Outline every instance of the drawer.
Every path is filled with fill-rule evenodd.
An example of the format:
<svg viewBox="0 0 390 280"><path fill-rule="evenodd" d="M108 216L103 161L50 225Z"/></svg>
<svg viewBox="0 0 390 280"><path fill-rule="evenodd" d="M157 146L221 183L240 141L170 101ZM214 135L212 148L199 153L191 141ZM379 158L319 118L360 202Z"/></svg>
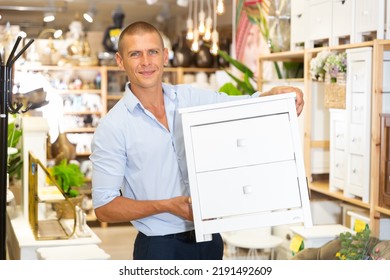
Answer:
<svg viewBox="0 0 390 280"><path fill-rule="evenodd" d="M291 15L295 15L302 14L304 13L305 3L308 0L293 0L295 1L291 1Z"/></svg>
<svg viewBox="0 0 390 280"><path fill-rule="evenodd" d="M350 136L349 138L350 152L355 154L364 155L364 131L364 126L363 125L355 124L351 124L350 127Z"/></svg>
<svg viewBox="0 0 390 280"><path fill-rule="evenodd" d="M279 161L289 160L294 158L294 153L288 113L272 115L231 121L202 125L191 127L191 131L193 142L194 157L196 172L200 172L250 165Z"/></svg>
<svg viewBox="0 0 390 280"><path fill-rule="evenodd" d="M378 27L379 7L379 1L356 0L356 21L355 19L356 27L356 31L359 32L375 31Z"/></svg>
<svg viewBox="0 0 390 280"><path fill-rule="evenodd" d="M305 16L302 12L302 14L291 15L291 41L294 42L304 42L305 40Z"/></svg>
<svg viewBox="0 0 390 280"><path fill-rule="evenodd" d="M309 9L308 15L309 19L309 39L311 40L324 39L332 37L331 36L332 20L331 22L332 16L332 2L326 1L327 2L322 2L314 4L310 4Z"/></svg>
<svg viewBox="0 0 390 280"><path fill-rule="evenodd" d="M350 170L349 168L350 183L356 187L363 187L364 171L363 167L364 165L364 157L360 155L350 155Z"/></svg>
<svg viewBox="0 0 390 280"><path fill-rule="evenodd" d="M351 35L352 24L352 0L334 0L333 3L332 24L333 36L342 36Z"/></svg>
<svg viewBox="0 0 390 280"><path fill-rule="evenodd" d="M345 180L346 168L346 155L344 151L336 150L334 152L334 166L332 167L333 169L333 177L341 180Z"/></svg>
<svg viewBox="0 0 390 280"><path fill-rule="evenodd" d="M207 219L260 212L299 207L301 206L300 194L299 189L296 171L295 161L287 161L276 163L259 165L208 172L198 173L197 178L198 190L200 205L200 210L202 219Z"/></svg>
<svg viewBox="0 0 390 280"><path fill-rule="evenodd" d="M351 78L352 92L364 92L367 84L368 74L367 76L366 63L367 62L359 60L361 61L351 61L351 67L350 65L351 74Z"/></svg>
<svg viewBox="0 0 390 280"><path fill-rule="evenodd" d="M333 190L344 190L345 182L345 180L337 179L338 178L333 178L330 182L330 188L331 192Z"/></svg>
<svg viewBox="0 0 390 280"><path fill-rule="evenodd" d="M336 120L333 122L334 128L334 145L336 149L345 150L346 132L345 122L344 121L340 121Z"/></svg>
<svg viewBox="0 0 390 280"><path fill-rule="evenodd" d="M365 104L365 101L366 93L352 93L351 96L351 122L354 123L359 124L363 124L364 122L366 112L366 108L367 104Z"/></svg>

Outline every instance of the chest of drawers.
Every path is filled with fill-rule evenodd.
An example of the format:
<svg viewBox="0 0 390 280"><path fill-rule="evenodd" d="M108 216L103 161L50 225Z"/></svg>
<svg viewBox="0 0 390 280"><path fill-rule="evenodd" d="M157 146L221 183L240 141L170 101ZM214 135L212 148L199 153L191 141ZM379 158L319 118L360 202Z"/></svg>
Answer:
<svg viewBox="0 0 390 280"><path fill-rule="evenodd" d="M293 93L280 95L181 109L183 129L196 235L197 242L210 240L212 233L238 230L266 226L303 222L307 225L312 225L308 192L300 141Z"/></svg>

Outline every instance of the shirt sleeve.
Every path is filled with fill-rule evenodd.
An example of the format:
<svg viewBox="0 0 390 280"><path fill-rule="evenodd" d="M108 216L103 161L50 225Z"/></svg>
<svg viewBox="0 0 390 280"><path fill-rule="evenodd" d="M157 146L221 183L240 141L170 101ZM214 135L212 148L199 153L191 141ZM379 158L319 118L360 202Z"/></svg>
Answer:
<svg viewBox="0 0 390 280"><path fill-rule="evenodd" d="M92 142L92 153L90 157L93 164L92 173L92 191L93 207L97 208L106 204L113 200L116 197L120 195L120 190L123 184L124 173L126 162L126 158L124 148L124 143L121 138L121 134L116 131L117 128L111 122L103 123L100 124L95 133ZM109 123L111 125L105 125Z"/></svg>

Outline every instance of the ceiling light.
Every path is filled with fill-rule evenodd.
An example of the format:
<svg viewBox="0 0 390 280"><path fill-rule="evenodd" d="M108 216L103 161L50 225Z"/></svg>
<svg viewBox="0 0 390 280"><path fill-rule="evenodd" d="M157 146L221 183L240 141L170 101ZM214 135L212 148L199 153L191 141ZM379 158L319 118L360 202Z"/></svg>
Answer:
<svg viewBox="0 0 390 280"><path fill-rule="evenodd" d="M178 6L185 7L187 7L189 3L189 0L177 0L177 2L176 2Z"/></svg>
<svg viewBox="0 0 390 280"><path fill-rule="evenodd" d="M55 39L57 39L61 38L61 37L63 33L64 32L60 29L57 29L54 33L53 35Z"/></svg>
<svg viewBox="0 0 390 280"><path fill-rule="evenodd" d="M84 19L88 22L91 23L94 21L94 18L96 14L97 13L96 8L95 6L91 6L89 10L83 14Z"/></svg>
<svg viewBox="0 0 390 280"><path fill-rule="evenodd" d="M45 13L44 16L43 21L46 22L51 22L55 20L55 17L53 13Z"/></svg>
<svg viewBox="0 0 390 280"><path fill-rule="evenodd" d="M152 5L158 2L158 0L146 0L146 2L148 5Z"/></svg>

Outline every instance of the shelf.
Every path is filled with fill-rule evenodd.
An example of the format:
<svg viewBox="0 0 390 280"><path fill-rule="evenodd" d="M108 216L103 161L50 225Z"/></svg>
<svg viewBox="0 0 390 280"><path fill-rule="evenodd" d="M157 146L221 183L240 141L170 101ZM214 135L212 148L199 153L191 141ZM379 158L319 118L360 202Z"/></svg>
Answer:
<svg viewBox="0 0 390 280"><path fill-rule="evenodd" d="M107 96L107 100L118 100L122 98L123 97L122 93L118 93L118 95L109 95Z"/></svg>
<svg viewBox="0 0 390 280"><path fill-rule="evenodd" d="M79 157L87 157L91 155L91 153L89 152L85 152L81 153L76 153L76 156Z"/></svg>
<svg viewBox="0 0 390 280"><path fill-rule="evenodd" d="M70 111L62 113L65 115L101 115L101 112L97 111L83 111L71 112Z"/></svg>
<svg viewBox="0 0 390 280"><path fill-rule="evenodd" d="M260 61L264 60L265 61L274 61L293 62L303 62L303 60L305 52L304 50L299 50L301 51L293 51L272 53L267 55L262 55L259 59Z"/></svg>
<svg viewBox="0 0 390 280"><path fill-rule="evenodd" d="M384 214L390 216L390 209L385 208L377 206L376 208L375 206L375 210L382 214Z"/></svg>
<svg viewBox="0 0 390 280"><path fill-rule="evenodd" d="M72 95L91 94L95 94L100 95L101 93L101 89L83 89L77 90L66 89L62 90L52 90L51 92L61 95Z"/></svg>
<svg viewBox="0 0 390 280"><path fill-rule="evenodd" d="M329 182L327 181L314 181L310 183L309 182L309 186L310 190L338 199L363 208L370 209L370 204L366 203L359 199L346 197L344 195L341 191L332 191L332 193L329 189Z"/></svg>
<svg viewBox="0 0 390 280"><path fill-rule="evenodd" d="M90 127L86 128L75 128L67 129L63 132L68 133L91 133L95 132L95 129L97 129L93 127Z"/></svg>

